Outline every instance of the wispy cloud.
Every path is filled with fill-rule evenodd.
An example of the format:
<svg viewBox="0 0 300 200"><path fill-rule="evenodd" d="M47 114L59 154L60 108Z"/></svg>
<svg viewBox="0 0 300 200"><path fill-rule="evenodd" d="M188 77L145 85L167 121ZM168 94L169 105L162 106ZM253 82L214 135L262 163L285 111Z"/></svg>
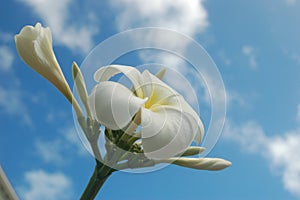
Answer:
<svg viewBox="0 0 300 200"><path fill-rule="evenodd" d="M292 6L296 4L297 2L297 0L285 0L285 2L287 5Z"/></svg>
<svg viewBox="0 0 300 200"><path fill-rule="evenodd" d="M163 1L157 0L150 1L144 0L112 0L112 5L118 9L119 13L117 17L117 25L120 30L137 27L146 26L150 26L163 27L179 31L189 35L194 35L194 34L205 30L208 25L207 12L203 5L203 0L197 1L171 0L167 0Z"/></svg>
<svg viewBox="0 0 300 200"><path fill-rule="evenodd" d="M65 200L72 199L72 182L70 178L64 174L59 172L50 173L43 170L33 170L25 173L24 177L25 179L25 184L18 187L17 190L22 199L27 200L38 200L42 199L47 200L54 200L58 199Z"/></svg>
<svg viewBox="0 0 300 200"><path fill-rule="evenodd" d="M29 114L27 107L26 100L27 100L26 93L20 87L21 85L19 79L15 75L13 69L13 64L15 57L13 50L11 46L14 42L13 38L13 34L6 32L0 31L0 62L1 60L0 67L0 115L4 116L8 116L20 118L23 124L30 126L32 126L32 120Z"/></svg>
<svg viewBox="0 0 300 200"><path fill-rule="evenodd" d="M88 153L81 141L76 131L74 126L70 126L60 129L60 135L58 135L56 139L48 140L37 140L35 143L35 147L37 154L44 162L53 164L54 165L64 165L70 162L74 157L74 151L79 156L84 156L88 155Z"/></svg>
<svg viewBox="0 0 300 200"><path fill-rule="evenodd" d="M252 46L248 45L246 45L242 47L242 51L244 55L248 58L250 68L253 69L257 69L258 65L256 59L256 55L255 50Z"/></svg>
<svg viewBox="0 0 300 200"><path fill-rule="evenodd" d="M231 60L225 52L226 51L221 50L218 52L218 56L219 58L222 62L224 64L227 66L231 65L232 63L232 61Z"/></svg>
<svg viewBox="0 0 300 200"><path fill-rule="evenodd" d="M167 0L164 1L158 0L149 1L145 0L114 0L110 3L116 10L117 14L116 25L119 30L125 30L130 28L145 27L161 27L171 29L187 35L193 37L197 34L204 32L209 24L207 11L204 6L203 1ZM187 44L182 41L178 41L178 38L164 35L164 37L156 33L150 32L149 33L140 37L135 37L134 39L148 42L149 44L153 44L157 43L172 47L184 51L188 44ZM181 66L180 70L185 69L182 65L183 60L177 58L172 55L164 54L160 52L156 53L153 51L140 53L141 59L146 62L154 62L167 65L166 66L176 67Z"/></svg>
<svg viewBox="0 0 300 200"><path fill-rule="evenodd" d="M244 151L247 151L251 153L257 153L264 152L266 151L261 151L263 147L264 148L265 148L264 144L268 143L268 140L263 129L257 122L253 121L248 121L239 126L230 121L226 121L226 123L224 127L224 132L223 136L224 138L232 140L240 144Z"/></svg>
<svg viewBox="0 0 300 200"><path fill-rule="evenodd" d="M300 64L300 55L297 53L291 53L293 54L289 55L293 61L294 61L298 64Z"/></svg>
<svg viewBox="0 0 300 200"><path fill-rule="evenodd" d="M53 109L49 109L46 115L45 116L45 121L50 124L52 123L56 123L59 119L61 121L63 120L67 120L69 116L68 114L70 114L65 110L59 110Z"/></svg>
<svg viewBox="0 0 300 200"><path fill-rule="evenodd" d="M14 59L14 55L12 51L8 46L3 45L1 46L0 47L0 61L1 59L0 67L0 71L4 71L6 72L11 70Z"/></svg>
<svg viewBox="0 0 300 200"><path fill-rule="evenodd" d="M68 142L75 151L79 156L85 156L89 153L88 152L85 148L81 140L80 139L76 129L75 129L74 125L72 126L67 127L63 129L62 128L62 133L65 141Z"/></svg>
<svg viewBox="0 0 300 200"><path fill-rule="evenodd" d="M3 31L0 30L0 41L5 44L7 44L13 41L13 34Z"/></svg>
<svg viewBox="0 0 300 200"><path fill-rule="evenodd" d="M5 72L11 71L14 59L14 54L10 46L10 42L11 44L13 40L13 38L12 34L5 32L4 32L0 30L0 61L1 59L0 67L0 71Z"/></svg>
<svg viewBox="0 0 300 200"><path fill-rule="evenodd" d="M19 0L32 8L36 14L40 16L48 26L50 26L56 42L67 47L76 52L83 53L87 53L93 46L93 36L98 33L97 23L96 18L90 18L91 14L86 12L82 9L80 10L81 14L79 15L81 18L75 20L71 18L73 17L71 7L73 2L70 0L50 0L52 1L44 0ZM90 20L86 20L87 17Z"/></svg>
<svg viewBox="0 0 300 200"><path fill-rule="evenodd" d="M246 101L246 98L245 100L244 96L237 92L232 90L228 90L228 88L226 92L226 97L227 107L230 108L234 106L236 107L237 106L244 108L246 108L250 106L250 103ZM248 98L247 100L249 100Z"/></svg>
<svg viewBox="0 0 300 200"><path fill-rule="evenodd" d="M24 96L22 92L19 89L15 88L5 88L1 86L0 87L0 114L14 116L16 116L20 118L24 124L31 126L32 126L32 121L30 116L28 112L26 104L24 102Z"/></svg>
<svg viewBox="0 0 300 200"><path fill-rule="evenodd" d="M60 165L64 163L64 162L68 160L64 158L64 149L65 145L62 140L44 141L38 140L35 144L36 151L37 153L45 162L54 164L55 165Z"/></svg>
<svg viewBox="0 0 300 200"><path fill-rule="evenodd" d="M297 119L300 124L300 104L298 104L297 111Z"/></svg>
<svg viewBox="0 0 300 200"><path fill-rule="evenodd" d="M282 180L285 188L291 193L300 198L300 156L299 152L300 140L300 123L298 128L291 130L279 135L273 136L268 136L263 129L257 122L253 121L249 121L241 125L237 125L231 122L227 122L224 129L224 138L232 140L240 144L243 150L245 151L265 157L265 159L269 160L271 169L276 171L282 176Z"/></svg>

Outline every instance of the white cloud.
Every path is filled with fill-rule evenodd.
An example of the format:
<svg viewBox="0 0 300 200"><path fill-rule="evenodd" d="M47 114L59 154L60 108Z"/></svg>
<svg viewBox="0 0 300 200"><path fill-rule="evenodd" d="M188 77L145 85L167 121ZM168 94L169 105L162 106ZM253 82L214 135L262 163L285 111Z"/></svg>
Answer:
<svg viewBox="0 0 300 200"><path fill-rule="evenodd" d="M11 49L8 47L4 45L2 46L0 46L0 58L1 62L0 67L0 71L9 71L11 69L13 62L14 59L14 55Z"/></svg>
<svg viewBox="0 0 300 200"><path fill-rule="evenodd" d="M227 107L231 108L234 104L234 106L239 106L244 108L249 106L248 102L243 98L243 96L236 92L231 90L227 90L226 95L226 97Z"/></svg>
<svg viewBox="0 0 300 200"><path fill-rule="evenodd" d="M14 59L14 55L12 50L10 46L9 48L9 44L13 41L13 35L9 33L5 32L4 32L0 30L0 44L1 42L0 49L0 58L1 62L0 67L0 71L5 72L7 72L11 70Z"/></svg>
<svg viewBox="0 0 300 200"><path fill-rule="evenodd" d="M284 136L278 136L274 138L271 138L268 144L268 150L272 165L282 170L283 181L286 189L295 195L300 196L300 156L299 152L300 142L300 129L292 132L285 133Z"/></svg>
<svg viewBox="0 0 300 200"><path fill-rule="evenodd" d="M23 200L39 200L41 199L46 200L54 200L59 199L63 200L72 199L72 184L71 179L64 174L59 172L51 173L46 172L42 170L36 170L30 171L25 173L25 180L26 184L18 188L19 193Z"/></svg>
<svg viewBox="0 0 300 200"><path fill-rule="evenodd" d="M150 1L144 0L112 0L111 5L116 9L117 15L116 23L119 30L125 30L130 28L145 27L161 27L171 29L189 35L187 36L193 37L197 34L204 32L208 26L208 15L202 0L195 1L175 0L163 0L165 1L157 0ZM184 51L188 44L182 41L178 41L178 38L163 34L163 35L151 32L150 31L147 35L135 36L136 41L145 41L151 44L164 44L164 46L170 46L173 48ZM162 54L161 52L155 53L151 52L144 52L140 54L142 59L146 62L154 62L166 65L167 66L171 66L178 69L182 64L182 59L175 58L174 55ZM179 69L183 71L183 66Z"/></svg>
<svg viewBox="0 0 300 200"><path fill-rule="evenodd" d="M72 148L76 150L76 151L79 156L84 156L88 154L88 152L85 148L82 142L79 137L77 132L74 126L70 126L63 129L62 133L64 137L64 140L70 144Z"/></svg>
<svg viewBox="0 0 300 200"><path fill-rule="evenodd" d="M1 42L6 44L10 43L13 39L13 34L6 32L4 32L0 30L0 40Z"/></svg>
<svg viewBox="0 0 300 200"><path fill-rule="evenodd" d="M251 69L257 69L258 65L257 66L256 55L254 48L252 46L246 45L242 47L242 51L244 55L248 58L249 62L249 65Z"/></svg>
<svg viewBox="0 0 300 200"><path fill-rule="evenodd" d="M225 124L224 129L224 134L223 136L228 139L233 140L239 143L244 150L247 151L254 153L264 152L265 151L261 151L264 146L264 144L268 141L265 135L265 133L261 126L257 123L253 121L249 121L240 126L237 126L233 124L229 121L228 120Z"/></svg>
<svg viewBox="0 0 300 200"><path fill-rule="evenodd" d="M71 116L67 115L70 114L65 110L57 110L49 109L49 110L45 116L45 121L48 123L54 123L58 121L66 120Z"/></svg>
<svg viewBox="0 0 300 200"><path fill-rule="evenodd" d="M43 161L56 165L63 165L69 162L73 159L76 154L79 156L84 156L88 155L88 153L81 141L76 131L74 126L70 126L60 130L61 135L59 135L56 139L48 140L37 140L35 143L35 147L37 154Z"/></svg>
<svg viewBox="0 0 300 200"><path fill-rule="evenodd" d="M291 53L291 55L289 55L290 58L298 64L300 64L300 55L297 53Z"/></svg>
<svg viewBox="0 0 300 200"><path fill-rule="evenodd" d="M292 6L296 4L297 2L297 0L286 0L284 1L288 4L286 5Z"/></svg>
<svg viewBox="0 0 300 200"><path fill-rule="evenodd" d="M207 12L204 7L202 0L195 1L175 0L163 0L165 1L157 0L148 1L146 0L112 0L112 5L118 9L119 13L117 17L117 25L120 30L128 29L128 28L152 26L169 28L189 35L193 35L200 32L205 30L208 25L207 16Z"/></svg>
<svg viewBox="0 0 300 200"><path fill-rule="evenodd" d="M89 13L85 13L82 8L80 18L71 20L73 16L71 10L70 11L72 1L68 0L50 0L52 1L44 0L19 0L22 2L30 6L34 11L37 14L42 18L51 29L55 40L53 41L66 46L72 50L81 53L87 53L93 46L93 37L98 31L95 21L98 18L92 18L95 20L89 20L87 23L84 19L89 18Z"/></svg>
<svg viewBox="0 0 300 200"><path fill-rule="evenodd" d="M231 59L229 58L225 52L225 51L222 50L218 52L218 56L223 63L227 66L231 65L232 63Z"/></svg>
<svg viewBox="0 0 300 200"><path fill-rule="evenodd" d="M266 159L270 161L270 168L276 171L282 176L282 180L285 188L291 193L300 198L300 156L299 152L300 140L300 128L275 136L268 136L263 129L259 124L253 121L250 121L245 123L240 126L238 126L230 122L227 122L224 129L224 137L228 139L232 140L240 144L243 150L252 153L257 154L262 156Z"/></svg>
<svg viewBox="0 0 300 200"><path fill-rule="evenodd" d="M27 125L32 126L32 122L31 118L28 113L24 100L22 93L19 89L13 88L5 88L0 86L0 114L4 114L5 115L7 114L11 116L16 116L22 119L22 122Z"/></svg>
<svg viewBox="0 0 300 200"><path fill-rule="evenodd" d="M64 157L64 148L65 144L60 140L48 141L44 141L38 140L35 144L36 151L39 156L46 162L56 164L63 164L66 160Z"/></svg>

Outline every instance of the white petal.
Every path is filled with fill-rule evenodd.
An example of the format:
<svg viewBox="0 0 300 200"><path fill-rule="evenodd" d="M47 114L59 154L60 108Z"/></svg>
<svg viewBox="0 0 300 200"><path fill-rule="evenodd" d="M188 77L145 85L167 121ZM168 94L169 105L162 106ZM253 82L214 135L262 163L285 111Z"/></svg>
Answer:
<svg viewBox="0 0 300 200"><path fill-rule="evenodd" d="M151 106L161 105L178 106L179 106L180 102L179 102L177 97L180 95L174 90L158 78L152 74L147 70L145 70L142 75L143 77L143 89L145 96L149 97L149 101L147 102L146 107L151 109Z"/></svg>
<svg viewBox="0 0 300 200"><path fill-rule="evenodd" d="M28 39L29 40L33 40L37 38L37 37L40 33L41 28L41 24L39 23L38 22L35 26L35 27L28 25L29 26L24 26L20 32L20 33L15 36L18 37L24 37Z"/></svg>
<svg viewBox="0 0 300 200"><path fill-rule="evenodd" d="M27 64L33 68L33 69L37 70L38 67L40 67L39 61L35 53L33 45L33 41L37 38L40 32L40 31L31 26L25 26L20 32L20 33L15 36L15 38L16 48L20 56L25 62Z"/></svg>
<svg viewBox="0 0 300 200"><path fill-rule="evenodd" d="M40 23L37 23L35 27L29 26L25 26L18 35L15 36L16 45L18 52L24 61L35 70L46 78L47 78L47 74L52 73L60 75L61 71L58 64L53 51L52 46L52 38L50 29L42 27Z"/></svg>
<svg viewBox="0 0 300 200"><path fill-rule="evenodd" d="M182 96L178 99L180 99L180 104L182 108L183 111L190 114L197 122L197 129L194 140L199 144L201 143L204 135L204 127L202 122L199 116L194 110L185 100Z"/></svg>
<svg viewBox="0 0 300 200"><path fill-rule="evenodd" d="M141 73L135 68L130 66L116 65L108 65L110 66L103 67L97 70L94 75L94 80L98 82L106 81L110 79L113 76L120 73L123 73L132 83L135 91L140 98L144 98L141 88L140 88L143 82Z"/></svg>
<svg viewBox="0 0 300 200"><path fill-rule="evenodd" d="M145 155L151 159L166 159L174 156L185 151L189 147L195 136L195 132L197 125L195 120L189 113L185 113L180 110L170 106L157 106L153 111L143 108L142 107L141 119L141 123L142 127L141 131L142 137L142 141Z"/></svg>
<svg viewBox="0 0 300 200"><path fill-rule="evenodd" d="M94 119L98 118L96 116L95 101L95 97L97 86L97 84L92 90L92 91L89 97L88 96L88 101L90 109L92 113Z"/></svg>
<svg viewBox="0 0 300 200"><path fill-rule="evenodd" d="M150 97L148 102L146 103L146 107L153 102L156 101L156 103L152 105L155 106L158 104L176 107L181 110L182 110L186 113L189 113L197 122L197 131L194 139L197 143L201 143L202 139L204 135L204 128L203 124L198 115L179 93L170 87L158 78L150 73L150 72L146 70L141 74L143 75L144 83L143 89L146 94ZM149 94L150 92L151 90L151 94Z"/></svg>
<svg viewBox="0 0 300 200"><path fill-rule="evenodd" d="M57 60L54 54L52 44L52 37L51 32L49 28L44 28L40 27L40 33L36 39L36 40L33 41L35 53L39 58L42 63L51 67L57 69L56 73L60 73L60 67L58 71L58 65Z"/></svg>
<svg viewBox="0 0 300 200"><path fill-rule="evenodd" d="M118 83L109 81L104 81L95 86L91 95L89 102L95 105L91 105L92 112L94 112L98 121L105 126L113 130L118 130L124 128L131 121L133 116L137 113L140 108L148 99L142 99L135 96L129 89L122 85Z"/></svg>

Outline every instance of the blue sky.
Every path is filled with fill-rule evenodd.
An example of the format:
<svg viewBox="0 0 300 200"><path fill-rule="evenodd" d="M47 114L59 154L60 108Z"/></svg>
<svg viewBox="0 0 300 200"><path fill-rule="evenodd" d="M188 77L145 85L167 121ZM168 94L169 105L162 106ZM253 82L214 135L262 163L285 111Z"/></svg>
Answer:
<svg viewBox="0 0 300 200"><path fill-rule="evenodd" d="M173 29L188 35L204 46L220 70L226 88L228 104L226 122L222 135L209 157L220 157L232 161L233 165L224 171L215 172L199 171L173 166L154 172L143 174L116 173L108 180L100 194L98 199L246 199L300 199L300 156L299 152L300 140L300 39L299 14L300 4L299 0L266 0L240 1L236 0L220 1L213 0L199 1L167 0L163 1L117 0L102 2L88 2L65 0L20 0L2 2L0 10L0 116L1 120L0 163L21 199L69 199L75 199L79 197L85 186L94 167L93 157L86 152L74 130L71 107L61 94L51 85L35 73L22 62L16 53L13 37L25 25L39 22L51 28L53 34L54 50L68 81L72 84L71 73L71 63L75 60L80 64L94 46L109 37L121 31L136 27L155 26ZM153 56L151 61L161 62L165 64L177 62L166 57ZM202 118L207 126L209 113L206 113L205 103L200 103L204 106ZM145 55L141 55L133 63L144 63L148 61Z"/></svg>

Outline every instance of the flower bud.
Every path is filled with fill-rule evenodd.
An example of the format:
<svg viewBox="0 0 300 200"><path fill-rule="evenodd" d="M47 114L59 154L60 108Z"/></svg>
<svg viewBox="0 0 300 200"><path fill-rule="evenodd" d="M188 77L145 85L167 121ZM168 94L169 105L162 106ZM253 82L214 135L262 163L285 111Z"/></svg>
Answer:
<svg viewBox="0 0 300 200"><path fill-rule="evenodd" d="M75 109L77 114L81 113L80 107L74 98L72 93L66 80L58 63L52 48L52 37L51 32L49 28L44 28L40 23L36 23L35 27L31 26L27 26L23 27L19 34L15 35L16 48L20 56L25 63L42 76L53 84L73 105Z"/></svg>
<svg viewBox="0 0 300 200"><path fill-rule="evenodd" d="M191 146L185 150L185 152L180 156L191 156L199 154L205 150L205 148L203 147L194 146Z"/></svg>
<svg viewBox="0 0 300 200"><path fill-rule="evenodd" d="M231 164L232 163L228 161L223 159L217 158L184 158L180 157L182 158L171 158L157 161L157 163L170 163L175 164L180 166L185 167L202 170L213 170L213 171L217 170L221 170L230 166Z"/></svg>
<svg viewBox="0 0 300 200"><path fill-rule="evenodd" d="M88 101L88 96L86 88L85 81L80 69L75 61L74 63L73 61L72 68L72 74L76 89L80 98L80 99L84 105L87 114L92 120L92 116Z"/></svg>

